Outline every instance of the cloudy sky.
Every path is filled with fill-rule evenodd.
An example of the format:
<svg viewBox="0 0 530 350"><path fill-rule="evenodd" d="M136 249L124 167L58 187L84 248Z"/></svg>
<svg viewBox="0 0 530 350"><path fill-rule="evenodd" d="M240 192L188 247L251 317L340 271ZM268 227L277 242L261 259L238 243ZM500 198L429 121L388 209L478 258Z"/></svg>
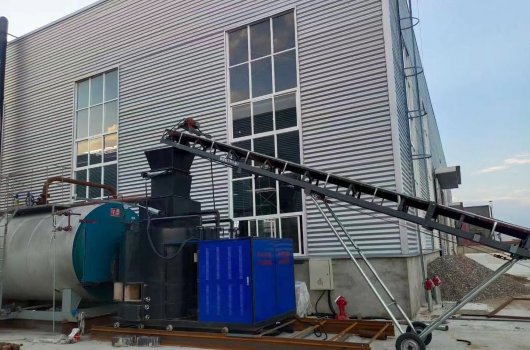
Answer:
<svg viewBox="0 0 530 350"><path fill-rule="evenodd" d="M485 204L492 199L494 216L525 226L530 227L530 68L530 22L527 17L530 10L530 0L511 0L505 4L492 0L417 0L413 0L413 5L419 12L421 25L417 35L422 49L425 71L448 163L461 166L463 178L461 189L454 191L454 197L465 204Z"/></svg>
<svg viewBox="0 0 530 350"><path fill-rule="evenodd" d="M413 6L421 21L417 33L426 75L448 163L461 166L463 178L462 188L454 192L455 201L463 201L465 205L487 204L491 199L495 217L530 227L530 69L530 22L527 17L530 12L530 0L511 0L508 6L500 6L499 0L413 0ZM16 36L22 35L92 3L92 0L0 0L0 14L10 19L10 33Z"/></svg>

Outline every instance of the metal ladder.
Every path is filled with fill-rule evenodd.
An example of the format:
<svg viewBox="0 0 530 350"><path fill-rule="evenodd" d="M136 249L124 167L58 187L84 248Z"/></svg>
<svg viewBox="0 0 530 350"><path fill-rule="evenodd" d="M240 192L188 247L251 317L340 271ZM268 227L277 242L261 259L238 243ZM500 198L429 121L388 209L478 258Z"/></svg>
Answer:
<svg viewBox="0 0 530 350"><path fill-rule="evenodd" d="M353 239L342 223L333 211L325 198L324 199L319 198L318 196L312 195L311 198L313 202L340 243L354 264L357 269L361 274L380 303L393 322L395 327L401 335L405 332L389 307L395 307L411 329L414 329L414 325L380 277L373 266L365 256L363 252ZM331 215L351 244L356 252L364 262L382 289L382 292L378 291L377 287L370 279L355 257L351 250L338 232L318 201L320 199L325 207Z"/></svg>
<svg viewBox="0 0 530 350"><path fill-rule="evenodd" d="M401 334L397 339L396 344L397 349L406 349L412 344L423 350L431 340L433 331L485 288L508 270L520 260L530 258L530 229L441 205L433 202L381 188L307 167L280 159L253 152L234 146L218 142L199 135L195 132L190 133L172 129L166 129L161 139L162 143L233 168L237 171L245 171L258 176L263 176L301 188L309 195L346 252L359 270ZM327 198L331 198L360 207L418 224L429 230L434 229L511 254L511 259L494 272L436 320L429 324L412 322L407 316L356 243L327 203ZM334 226L317 200L322 201L352 245L382 288L383 293L380 293L359 264L348 246ZM461 226L465 223L487 229L492 233L502 233L521 240L518 245L512 245L479 235L463 231ZM390 308L393 305L408 323L408 330L404 331ZM456 221L456 228L446 223L452 220ZM298 177L287 176L295 173Z"/></svg>

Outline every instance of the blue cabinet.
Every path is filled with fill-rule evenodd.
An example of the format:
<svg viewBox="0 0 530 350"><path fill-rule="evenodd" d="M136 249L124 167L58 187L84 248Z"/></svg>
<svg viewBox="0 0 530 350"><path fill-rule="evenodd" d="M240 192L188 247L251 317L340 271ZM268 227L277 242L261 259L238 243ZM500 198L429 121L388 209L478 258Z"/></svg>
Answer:
<svg viewBox="0 0 530 350"><path fill-rule="evenodd" d="M199 278L199 321L207 323L217 323L250 326L260 326L295 314L296 307L295 302L292 240L279 239L241 238L230 240L216 240L199 242L198 258Z"/></svg>

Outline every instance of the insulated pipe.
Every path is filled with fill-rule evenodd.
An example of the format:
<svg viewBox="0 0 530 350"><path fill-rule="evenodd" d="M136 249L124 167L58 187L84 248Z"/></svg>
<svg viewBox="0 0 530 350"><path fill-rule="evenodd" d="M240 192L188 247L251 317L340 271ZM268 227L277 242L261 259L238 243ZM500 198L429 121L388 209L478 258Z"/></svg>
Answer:
<svg viewBox="0 0 530 350"><path fill-rule="evenodd" d="M117 194L116 189L112 186L98 183L79 180L75 179L67 178L60 176L51 177L46 180L43 186L42 192L38 200L38 204L47 204L49 195L49 187L52 183L57 182L61 182L79 185L104 189L109 192L112 198L117 199Z"/></svg>

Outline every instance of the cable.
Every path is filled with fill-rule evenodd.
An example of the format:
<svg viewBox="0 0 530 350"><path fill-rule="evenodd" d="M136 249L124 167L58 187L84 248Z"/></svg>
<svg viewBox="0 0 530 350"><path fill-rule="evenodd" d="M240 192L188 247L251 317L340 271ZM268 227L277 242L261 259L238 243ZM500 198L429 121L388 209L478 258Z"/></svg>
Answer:
<svg viewBox="0 0 530 350"><path fill-rule="evenodd" d="M329 290L327 291L328 299L327 297L328 301L328 306L331 312L335 317L336 313L336 312L333 306L333 304L331 298L331 290Z"/></svg>
<svg viewBox="0 0 530 350"><path fill-rule="evenodd" d="M181 253L187 243L191 241L199 241L199 239L195 237L191 237L187 239L180 243L179 249L172 255L165 256L158 252L152 240L151 233L150 235L149 229L150 223L150 219L148 219L147 232L147 237L152 250L158 257L164 260L171 260L173 259Z"/></svg>
<svg viewBox="0 0 530 350"><path fill-rule="evenodd" d="M7 34L5 35L15 38L13 39L18 39L18 37L14 35L7 32L0 32L0 34Z"/></svg>
<svg viewBox="0 0 530 350"><path fill-rule="evenodd" d="M319 302L326 291L327 290L323 290L321 294L317 300L317 301L315 305L315 313L318 314L319 314L318 310L318 306Z"/></svg>
<svg viewBox="0 0 530 350"><path fill-rule="evenodd" d="M154 253L160 258L164 260L172 260L181 253L187 243L191 241L198 241L197 237L191 237L183 241L180 245L179 249L172 255L165 256L160 253L156 248L152 239L150 230L151 220L151 216L149 210L146 209L145 211L147 215L147 221L146 234L151 248ZM148 208L148 200L147 181L145 184L145 207Z"/></svg>
<svg viewBox="0 0 530 350"><path fill-rule="evenodd" d="M323 325L319 325L313 331L313 335L314 333L315 337L320 338L324 333L324 341L328 339L328 334L324 328ZM315 326L315 324L311 322L308 322L301 318L297 317L296 316L297 321L306 324L313 326ZM321 320L323 318L317 318L317 320ZM324 295L325 289L321 295L322 297L323 293Z"/></svg>
<svg viewBox="0 0 530 350"><path fill-rule="evenodd" d="M420 42L420 59L422 62L422 67L425 67L423 60L424 56L423 49L422 30L422 26L421 22L418 23L418 27ZM418 20L420 17L420 9L419 0L416 0L417 16Z"/></svg>

